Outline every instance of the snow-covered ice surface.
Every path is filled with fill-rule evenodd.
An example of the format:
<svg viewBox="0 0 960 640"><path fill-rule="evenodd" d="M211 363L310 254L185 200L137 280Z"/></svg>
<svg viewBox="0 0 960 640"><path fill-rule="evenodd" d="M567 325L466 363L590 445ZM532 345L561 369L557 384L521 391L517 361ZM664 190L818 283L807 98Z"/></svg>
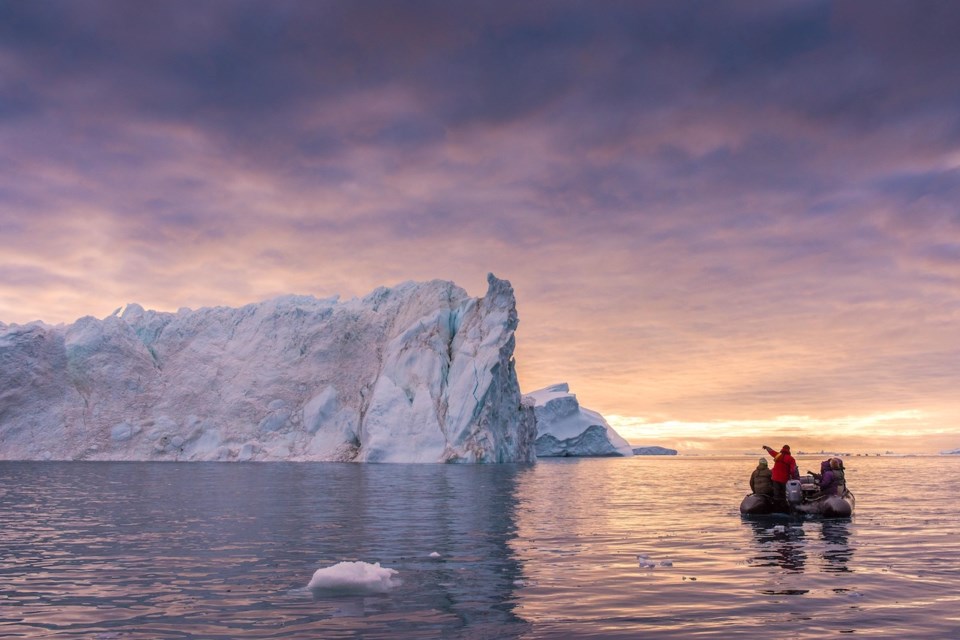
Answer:
<svg viewBox="0 0 960 640"><path fill-rule="evenodd" d="M562 383L523 395L524 401L534 406L537 427L536 452L538 457L583 456L633 456L633 450L630 444L615 431L599 413L582 407L574 394L570 393L568 384Z"/></svg>
<svg viewBox="0 0 960 640"><path fill-rule="evenodd" d="M476 299L451 282L435 281L379 288L363 298L346 301L292 295L238 308L183 309L175 313L147 311L135 303L102 320L87 316L70 325L0 325L0 459L115 460L309 460L385 462L510 462L535 460L533 408L522 404L513 359L517 313L512 285L490 274L486 296Z"/></svg>
<svg viewBox="0 0 960 640"><path fill-rule="evenodd" d="M316 570L307 586L311 590L318 590L355 593L369 592L374 593L384 593L392 589L401 583L396 570L382 567L379 562L372 564L360 561L352 562L344 561L328 567L321 568Z"/></svg>

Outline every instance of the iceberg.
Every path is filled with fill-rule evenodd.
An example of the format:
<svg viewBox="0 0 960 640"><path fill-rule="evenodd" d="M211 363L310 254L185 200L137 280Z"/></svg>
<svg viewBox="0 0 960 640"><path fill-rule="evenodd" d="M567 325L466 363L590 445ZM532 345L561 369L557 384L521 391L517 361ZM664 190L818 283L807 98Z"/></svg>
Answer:
<svg viewBox="0 0 960 640"><path fill-rule="evenodd" d="M634 455L640 456L641 455L678 455L678 450L667 448L660 446L643 446L641 447L634 447L632 450Z"/></svg>
<svg viewBox="0 0 960 640"><path fill-rule="evenodd" d="M436 281L381 287L362 298L345 301L290 295L238 308L219 307L169 312L148 311L134 303L104 319L82 318L70 325L0 325L0 459L228 461L299 460L415 463L452 462L533 462L536 431L532 407L523 404L513 358L518 317L511 283L489 274L487 295L476 299L451 282Z"/></svg>
<svg viewBox="0 0 960 640"><path fill-rule="evenodd" d="M561 383L526 394L523 400L534 407L537 433L536 443L536 453L538 457L593 456L633 456L632 446L615 431L599 413L581 407L575 395L569 392L569 384Z"/></svg>

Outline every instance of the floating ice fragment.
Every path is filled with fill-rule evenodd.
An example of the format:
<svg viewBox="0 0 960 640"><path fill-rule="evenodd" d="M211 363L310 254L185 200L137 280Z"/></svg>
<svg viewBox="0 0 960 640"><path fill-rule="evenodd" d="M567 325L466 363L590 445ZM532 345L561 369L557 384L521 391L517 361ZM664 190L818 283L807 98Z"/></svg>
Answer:
<svg viewBox="0 0 960 640"><path fill-rule="evenodd" d="M661 565L659 566L669 567L673 566L673 565L672 561L668 560L664 560L659 563Z"/></svg>
<svg viewBox="0 0 960 640"><path fill-rule="evenodd" d="M394 577L399 573L395 570L381 567L379 562L372 564L359 562L341 562L332 566L318 569L313 575L307 587L312 590L325 590L350 593L365 592L383 593L400 584L399 578Z"/></svg>
<svg viewBox="0 0 960 640"><path fill-rule="evenodd" d="M435 551L431 553L430 552L429 557L435 558L437 558L441 557L441 554Z"/></svg>

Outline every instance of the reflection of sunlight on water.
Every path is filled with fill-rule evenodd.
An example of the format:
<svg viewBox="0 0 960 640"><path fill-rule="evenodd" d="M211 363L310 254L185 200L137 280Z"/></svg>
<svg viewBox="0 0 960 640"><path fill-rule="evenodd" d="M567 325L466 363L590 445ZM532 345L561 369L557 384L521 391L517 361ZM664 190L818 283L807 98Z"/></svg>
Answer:
<svg viewBox="0 0 960 640"><path fill-rule="evenodd" d="M847 479L861 500L854 518L833 520L772 517L756 520L741 517L737 509L756 459L671 457L624 460L546 460L521 481L518 491L523 508L519 513L517 538L512 541L526 578L535 586L518 590L518 611L531 622L569 626L575 621L603 621L629 638L628 628L645 629L657 637L685 637L683 630L697 629L697 635L722 637L739 632L751 633L757 623L782 621L784 607L789 606L808 632L836 633L838 628L883 628L861 605L864 589L884 593L885 604L870 604L881 609L903 598L921 609L942 606L906 595L921 587L913 578L888 595L870 582L887 570L856 550L900 535L895 527L871 532L871 541L858 539L858 523L889 510L894 518L916 521L919 505L904 502L897 489L905 484L891 468L910 475L909 462L890 459L850 460ZM919 623L942 633L944 621L928 618ZM826 615L845 622L836 628L815 621ZM912 528L915 545L923 548L925 532ZM887 553L902 554L895 544ZM949 581L960 587L956 572ZM932 467L926 468L931 478L937 476ZM960 549L955 539L950 547Z"/></svg>

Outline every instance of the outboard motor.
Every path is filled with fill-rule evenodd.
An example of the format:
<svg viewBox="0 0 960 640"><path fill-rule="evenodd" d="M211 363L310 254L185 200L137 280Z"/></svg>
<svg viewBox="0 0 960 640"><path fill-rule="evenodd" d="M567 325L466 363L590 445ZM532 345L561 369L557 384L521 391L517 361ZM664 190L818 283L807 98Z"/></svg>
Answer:
<svg viewBox="0 0 960 640"><path fill-rule="evenodd" d="M795 479L791 479L786 484L786 499L790 505L796 506L801 505L803 498L801 482Z"/></svg>

